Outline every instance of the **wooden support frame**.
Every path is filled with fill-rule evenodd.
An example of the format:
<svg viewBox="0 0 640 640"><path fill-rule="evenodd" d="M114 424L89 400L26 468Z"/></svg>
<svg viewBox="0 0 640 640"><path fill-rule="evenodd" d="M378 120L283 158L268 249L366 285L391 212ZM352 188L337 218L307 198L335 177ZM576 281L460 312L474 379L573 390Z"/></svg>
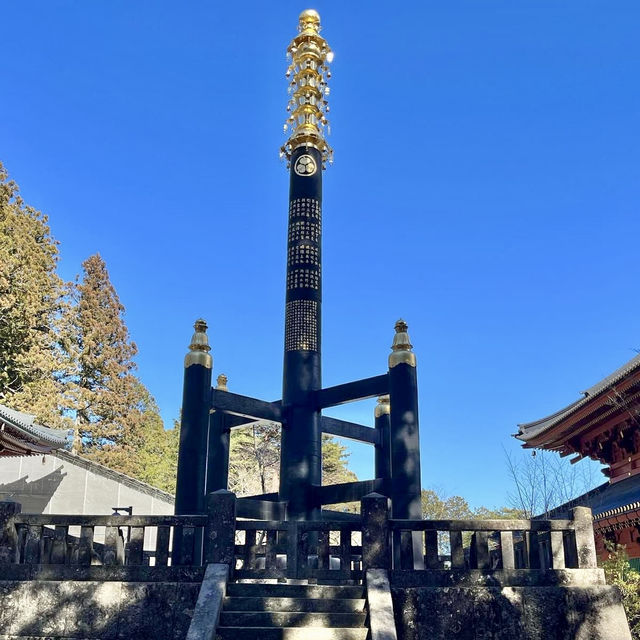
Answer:
<svg viewBox="0 0 640 640"><path fill-rule="evenodd" d="M316 404L319 409L335 406L354 401L371 398L389 393L389 379L388 372L384 374L347 383L323 389L316 393Z"/></svg>
<svg viewBox="0 0 640 640"><path fill-rule="evenodd" d="M233 415L249 418L246 422L251 422L251 419L260 419L281 422L282 418L282 401L270 402L221 390L211 389L211 409L224 412Z"/></svg>
<svg viewBox="0 0 640 640"><path fill-rule="evenodd" d="M322 416L321 421L321 425L323 433L374 445L379 445L380 437L379 431L373 428L327 416Z"/></svg>
<svg viewBox="0 0 640 640"><path fill-rule="evenodd" d="M286 514L286 503L266 500L259 500L251 498L238 498L236 503L237 517L262 520L285 520Z"/></svg>
<svg viewBox="0 0 640 640"><path fill-rule="evenodd" d="M321 505L357 501L370 493L385 493L387 482L382 479L376 479L323 486L315 488L315 503Z"/></svg>

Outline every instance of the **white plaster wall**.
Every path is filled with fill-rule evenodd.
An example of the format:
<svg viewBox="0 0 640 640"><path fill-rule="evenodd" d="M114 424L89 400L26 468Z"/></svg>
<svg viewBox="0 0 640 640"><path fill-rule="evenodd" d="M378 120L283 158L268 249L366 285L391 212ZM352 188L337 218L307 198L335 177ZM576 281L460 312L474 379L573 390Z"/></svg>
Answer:
<svg viewBox="0 0 640 640"><path fill-rule="evenodd" d="M173 502L160 493L154 495L128 485L116 478L108 477L79 465L74 464L72 460L58 458L52 455L9 458L0 458L0 501L10 501L21 502L23 513L110 515L113 511L112 507L124 507L133 506L133 513L137 515L161 515L173 513Z"/></svg>

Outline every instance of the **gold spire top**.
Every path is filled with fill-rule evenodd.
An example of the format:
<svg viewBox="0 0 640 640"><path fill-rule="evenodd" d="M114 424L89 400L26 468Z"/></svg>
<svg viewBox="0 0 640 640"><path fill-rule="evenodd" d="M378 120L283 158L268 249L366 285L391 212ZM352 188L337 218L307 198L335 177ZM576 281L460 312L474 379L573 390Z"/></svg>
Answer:
<svg viewBox="0 0 640 640"><path fill-rule="evenodd" d="M416 357L412 350L413 346L410 341L408 333L408 325L403 319L399 319L395 325L395 334L391 348L392 352L389 356L389 367L391 368L402 362L414 367L416 366Z"/></svg>
<svg viewBox="0 0 640 640"><path fill-rule="evenodd" d="M298 27L299 33L290 43L287 50L287 56L291 61L286 73L287 78L291 78L288 90L291 96L287 109L290 115L284 126L284 132L290 130L291 134L286 142L281 148L280 155L287 158L287 166L290 166L291 153L300 146L309 146L317 148L322 154L324 168L333 161L333 151L325 139L325 132L329 133L328 113L329 107L327 98L329 94L328 80L331 76L328 65L333 59L333 53L325 39L320 34L320 16L315 10L307 9L300 14Z"/></svg>
<svg viewBox="0 0 640 640"><path fill-rule="evenodd" d="M210 369L213 365L213 357L208 353L211 349L206 332L208 327L205 319L197 319L194 325L195 332L192 337L189 347L190 351L186 356L184 364L185 368L195 364L201 365Z"/></svg>
<svg viewBox="0 0 640 640"><path fill-rule="evenodd" d="M228 383L228 376L222 373L217 376L217 384L216 389L219 390L224 391L228 391L227 383Z"/></svg>

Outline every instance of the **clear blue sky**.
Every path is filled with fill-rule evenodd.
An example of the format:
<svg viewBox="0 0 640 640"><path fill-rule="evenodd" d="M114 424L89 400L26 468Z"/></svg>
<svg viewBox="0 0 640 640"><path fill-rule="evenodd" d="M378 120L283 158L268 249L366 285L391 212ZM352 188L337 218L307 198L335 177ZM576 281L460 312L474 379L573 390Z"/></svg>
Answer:
<svg viewBox="0 0 640 640"><path fill-rule="evenodd" d="M474 506L503 504L508 481L502 447L515 451L516 423L540 418L572 401L583 390L633 356L640 343L640 305L638 297L640 66L640 2L629 0L443 1L423 2L317 2L327 38L335 51L330 111L336 162L325 174L324 229L324 381L327 386L384 372L396 318L408 320L419 366L423 483L465 496ZM195 318L208 319L216 373L227 373L232 391L275 400L281 391L288 172L278 160L286 104L285 51L305 4L297 2L25 1L3 3L1 36L0 157L30 203L46 212L61 246L61 275L72 279L87 256L100 251L127 311L126 320L139 349L139 374L157 399L167 423L179 414L183 360ZM372 453L355 447L351 464L362 479L372 476ZM372 403L360 403L335 414L371 424Z"/></svg>

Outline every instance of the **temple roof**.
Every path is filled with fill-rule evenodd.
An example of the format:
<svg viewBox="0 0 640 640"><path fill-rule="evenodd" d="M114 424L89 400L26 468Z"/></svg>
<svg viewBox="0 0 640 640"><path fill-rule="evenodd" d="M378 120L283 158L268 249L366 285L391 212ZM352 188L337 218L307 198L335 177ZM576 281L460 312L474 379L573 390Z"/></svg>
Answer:
<svg viewBox="0 0 640 640"><path fill-rule="evenodd" d="M630 360L611 374L586 390L582 392L583 397L578 399L564 408L546 417L527 423L518 424L519 431L515 437L526 442L542 434L550 429L603 393L608 390L625 377L636 370L640 369L640 354Z"/></svg>
<svg viewBox="0 0 640 640"><path fill-rule="evenodd" d="M68 432L36 424L35 416L0 405L0 456L20 456L47 453L65 446L67 433Z"/></svg>
<svg viewBox="0 0 640 640"><path fill-rule="evenodd" d="M605 483L570 501L551 510L543 516L536 517L561 518L569 517L571 508L578 506L586 506L592 509L594 520L599 520L626 513L640 508L640 476L636 475L625 479L615 484Z"/></svg>

